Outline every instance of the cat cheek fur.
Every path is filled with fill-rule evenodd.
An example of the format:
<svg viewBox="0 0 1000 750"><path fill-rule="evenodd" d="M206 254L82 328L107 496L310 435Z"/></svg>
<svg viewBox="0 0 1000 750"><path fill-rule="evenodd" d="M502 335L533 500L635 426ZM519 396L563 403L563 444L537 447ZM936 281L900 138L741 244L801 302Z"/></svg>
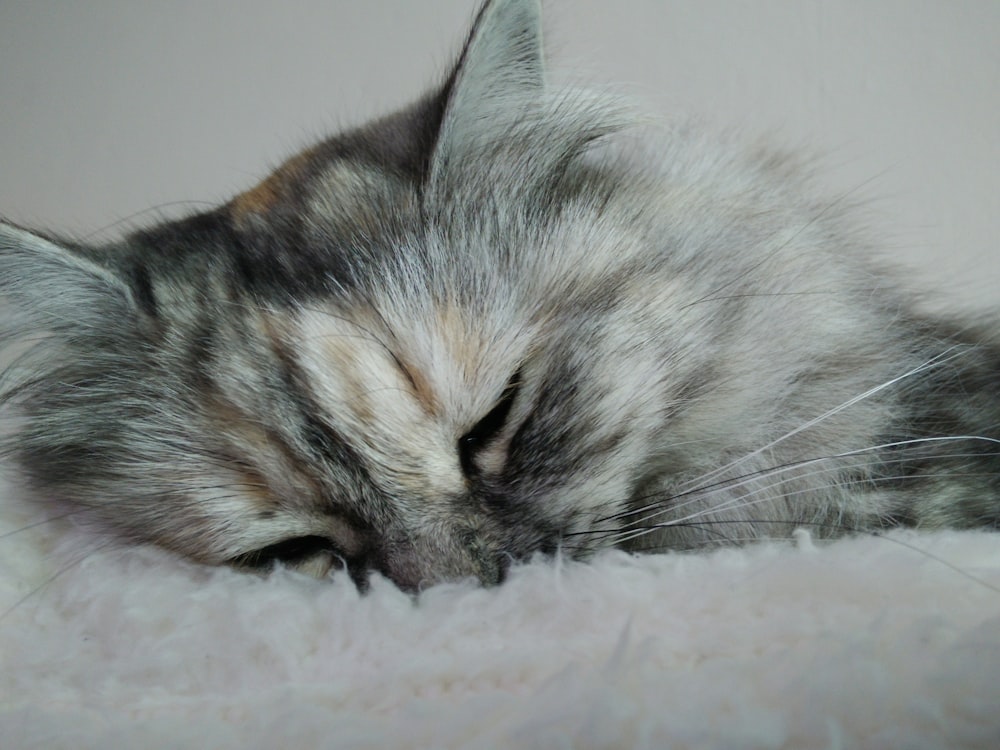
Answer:
<svg viewBox="0 0 1000 750"><path fill-rule="evenodd" d="M0 337L16 354L0 388L26 419L7 444L38 498L62 503L124 540L159 544L199 561L264 568L278 560L319 576L344 566L360 584L373 568L407 589L469 575L496 584L511 561L556 551L583 558L601 548L684 549L784 535L805 523L822 535L895 524L997 526L1000 356L994 338L972 326L920 317L869 259L870 252L841 201L816 198L793 158L715 138L685 124L645 130L614 100L549 85L541 56L540 6L532 0L486 1L456 65L441 87L401 111L319 143L219 209L143 229L103 248L50 240L0 222L0 292L9 302ZM647 146L619 132L626 129L649 136Z"/></svg>

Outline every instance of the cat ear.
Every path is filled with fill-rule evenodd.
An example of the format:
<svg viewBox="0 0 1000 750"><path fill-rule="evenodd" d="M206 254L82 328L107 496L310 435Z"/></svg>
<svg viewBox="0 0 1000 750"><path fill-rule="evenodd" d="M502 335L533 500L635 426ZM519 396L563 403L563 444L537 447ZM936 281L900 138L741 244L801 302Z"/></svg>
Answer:
<svg viewBox="0 0 1000 750"><path fill-rule="evenodd" d="M42 329L52 332L80 332L83 328L102 329L122 323L123 316L133 317L135 310L129 286L110 269L98 264L79 251L58 244L20 228L0 222L0 297L12 303L5 312L0 334L18 336Z"/></svg>
<svg viewBox="0 0 1000 750"><path fill-rule="evenodd" d="M539 93L544 86L544 65L542 49L541 10L538 0L490 0L481 8L449 83L447 101L438 137L432 165L432 173L443 170L483 128L489 128L495 115L504 111L506 105L522 102Z"/></svg>

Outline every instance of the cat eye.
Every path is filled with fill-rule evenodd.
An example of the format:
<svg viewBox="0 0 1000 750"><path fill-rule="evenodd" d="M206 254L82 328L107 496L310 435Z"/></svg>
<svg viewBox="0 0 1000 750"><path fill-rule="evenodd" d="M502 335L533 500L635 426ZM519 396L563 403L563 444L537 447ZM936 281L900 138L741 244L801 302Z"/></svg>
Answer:
<svg viewBox="0 0 1000 750"><path fill-rule="evenodd" d="M332 540L325 537L311 535L291 538L233 558L229 563L236 566L260 569L268 569L279 563L285 564L293 567L302 564L319 555L338 556L341 554Z"/></svg>
<svg viewBox="0 0 1000 750"><path fill-rule="evenodd" d="M463 473L468 477L476 476L479 472L474 460L477 452L490 443L498 434L506 422L521 385L521 372L517 371L505 387L502 396L495 406L458 441L458 450Z"/></svg>

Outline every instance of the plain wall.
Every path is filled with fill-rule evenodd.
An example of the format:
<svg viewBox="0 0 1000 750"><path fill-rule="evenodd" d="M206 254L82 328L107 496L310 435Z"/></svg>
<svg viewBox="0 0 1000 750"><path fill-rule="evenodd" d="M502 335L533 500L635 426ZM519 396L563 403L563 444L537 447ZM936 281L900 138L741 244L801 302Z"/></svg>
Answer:
<svg viewBox="0 0 1000 750"><path fill-rule="evenodd" d="M227 198L250 185L285 157L325 133L405 103L440 77L458 48L477 4L472 0L243 0L239 2L118 0L6 2L0 8L0 215L20 223L94 237ZM893 0L646 1L554 0L546 4L550 56L556 68L572 68L575 79L624 85L659 113L698 114L714 124L770 134L775 142L822 154L831 194L873 199L869 214L891 257L914 266L913 280L959 305L992 304L1000 271L1000 3L990 0Z"/></svg>

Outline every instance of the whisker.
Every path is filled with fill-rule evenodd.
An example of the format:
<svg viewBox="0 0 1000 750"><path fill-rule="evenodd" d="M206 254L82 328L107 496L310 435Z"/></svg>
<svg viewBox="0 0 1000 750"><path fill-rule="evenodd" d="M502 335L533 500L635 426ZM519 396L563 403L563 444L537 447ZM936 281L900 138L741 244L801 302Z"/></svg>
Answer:
<svg viewBox="0 0 1000 750"><path fill-rule="evenodd" d="M594 529L573 534L591 534L622 535L612 544L621 544L643 534L636 526L646 527L649 521L668 513L674 513L715 492L736 489L784 472L826 461L886 448L963 440L977 440L1000 445L1000 440L981 436L948 436L904 440L828 456L807 459L761 470L665 497L655 503L597 519L594 524L625 519L646 513L643 517L630 522L626 528L606 529ZM777 499L769 496L756 500L744 496L699 511L663 524L651 525L650 529L672 526L707 515ZM888 477L868 476L828 485L845 487L853 485L905 480L931 479L941 475L932 473ZM794 479L802 479L827 473L869 467L869 463L839 465L797 475ZM941 458L981 457L982 453L944 453L921 456L922 460L930 461ZM781 499L814 492L821 488L810 487L783 493ZM783 480L755 488L751 495L779 487L787 481ZM909 462L911 457L880 460L879 465L884 466ZM949 476L993 476L989 473L976 472L953 473ZM686 503L672 504L678 497L691 497ZM999 451L987 455L1000 455Z"/></svg>
<svg viewBox="0 0 1000 750"><path fill-rule="evenodd" d="M76 508L76 509L35 521L8 532L0 534L0 541L22 533L29 530L67 518L87 510L86 508Z"/></svg>
<svg viewBox="0 0 1000 750"><path fill-rule="evenodd" d="M994 592L1000 593L1000 587L955 565L944 558L894 536L889 536L877 530L866 529L838 524L819 522L803 522L795 522L796 527L834 528L841 531L869 536L891 542L913 551ZM741 521L718 520L689 523L683 525L688 526L696 526L743 523ZM633 549L634 552L652 553L665 551L666 547L652 546ZM727 542L752 542L761 540L754 538L724 537ZM754 519L753 524L786 524L789 522ZM701 546L714 543L712 539L699 542L694 540Z"/></svg>
<svg viewBox="0 0 1000 750"><path fill-rule="evenodd" d="M1000 439L977 435L961 435L957 436L937 436L896 441L844 452L828 456L814 457L786 463L702 485L679 492L657 502L598 519L596 521L619 520L631 515L636 515L663 507L664 503L680 498L695 496L701 496L725 489L735 489L757 480L809 465L853 456L876 451L938 442L977 441L1000 444ZM928 460L952 457L966 457L979 454L966 454L935 454L921 458ZM914 459L906 457L895 459L887 459L879 462L884 465L903 463ZM863 463L835 467L823 471L840 469L861 468L869 464ZM682 504L671 506L673 510L686 507ZM636 499L642 500L655 495L648 495Z"/></svg>
<svg viewBox="0 0 1000 750"><path fill-rule="evenodd" d="M836 531L846 533L873 534L873 530L833 522L815 521L792 521L761 519L723 519L693 520L679 519L675 522L668 522L651 524L648 528L644 527L641 531L653 531L663 528L697 528L704 530L711 526L747 524L791 526L796 528L809 527ZM736 541L751 542L768 540L776 542L776 538L747 537L741 538L725 536L720 532L716 534L726 541L732 542ZM653 545L646 547L630 547L628 551L670 551L675 548L662 545ZM565 536L580 536L600 531L594 530L581 532L571 532ZM701 544L709 544L714 540L692 541ZM609 530L602 530L610 536Z"/></svg>
<svg viewBox="0 0 1000 750"><path fill-rule="evenodd" d="M119 219L109 224L103 226L84 235L81 239L84 242L89 241L96 236L114 229L123 224L134 221L140 217L150 213L160 212L164 209L179 206L197 206L214 208L218 205L209 201L193 200L177 200L158 204L154 206L140 210ZM162 213L159 218L163 218Z"/></svg>
<svg viewBox="0 0 1000 750"><path fill-rule="evenodd" d="M954 345L920 365L902 374L849 399L841 404L806 422L766 444L712 471L695 481L709 481L723 474L727 471L758 456L774 447L864 400L908 378L942 365L967 353L968 349L958 345Z"/></svg>
<svg viewBox="0 0 1000 750"><path fill-rule="evenodd" d="M710 291L707 296L699 299L680 308L682 310L710 300L718 293L734 285L764 266L790 245L806 231L820 222L832 211L844 204L852 196L880 177L876 175L859 183L832 200L812 217L801 225L786 239L759 261L748 268L738 277L731 279Z"/></svg>
<svg viewBox="0 0 1000 750"><path fill-rule="evenodd" d="M57 570L37 586L33 588L0 614L0 624L17 609L30 599L36 596L53 582L66 573L81 564L91 555L101 551L117 543L114 538L96 547L88 550L83 554Z"/></svg>
<svg viewBox="0 0 1000 750"><path fill-rule="evenodd" d="M775 471L764 474L759 477L718 488L680 504L667 507L658 504L660 508L659 513L653 513L645 518L652 518L663 513L679 511L692 504L702 497L723 490L738 489L751 484L756 481L779 473ZM848 486L885 481L894 481L924 478L934 478L937 474L911 474L901 477L860 477L852 481L826 485L827 487L836 486ZM795 480L818 476L832 472L869 467L869 463L856 463L836 466L796 475ZM981 454L960 453L936 454L923 457L926 461L942 458L964 458L982 455L1000 455L1000 453ZM727 502L713 507L712 512L739 507L743 498L735 498ZM754 488L751 494L762 493L783 485L790 480L782 479L777 482ZM812 492L819 488L807 488L784 493L780 496L784 498ZM911 457L880 461L880 465L904 464L912 460ZM989 474L977 473L962 474L952 473L951 476L989 476ZM785 467L782 471L794 469L795 465Z"/></svg>
<svg viewBox="0 0 1000 750"><path fill-rule="evenodd" d="M627 528L620 531L623 536L611 543L616 546L645 535L656 529L670 528L723 511L749 507L771 501L772 496L756 499L739 498L729 503L706 508L686 516L659 524L645 525L640 528ZM899 481L899 477L871 477L828 485L829 487L873 483ZM994 474L987 472L950 473L954 477L990 477ZM782 494L782 499L815 492L816 488L806 488ZM939 474L914 474L905 479L925 479L937 477ZM773 523L782 523L793 526L801 522L793 520L787 521L773 521ZM731 522L748 522L735 520Z"/></svg>
<svg viewBox="0 0 1000 750"><path fill-rule="evenodd" d="M946 567L970 580L980 584L995 592L1000 593L1000 588L985 580L961 568L941 557L902 540L893 537L887 536L877 531L871 531L870 534L875 537L887 540L914 551Z"/></svg>
<svg viewBox="0 0 1000 750"><path fill-rule="evenodd" d="M803 292L784 292L762 293L748 293L725 295L710 297L704 297L680 307L679 310L683 310L698 304L736 299L785 297L798 296L833 295L837 293L829 291L805 291Z"/></svg>

